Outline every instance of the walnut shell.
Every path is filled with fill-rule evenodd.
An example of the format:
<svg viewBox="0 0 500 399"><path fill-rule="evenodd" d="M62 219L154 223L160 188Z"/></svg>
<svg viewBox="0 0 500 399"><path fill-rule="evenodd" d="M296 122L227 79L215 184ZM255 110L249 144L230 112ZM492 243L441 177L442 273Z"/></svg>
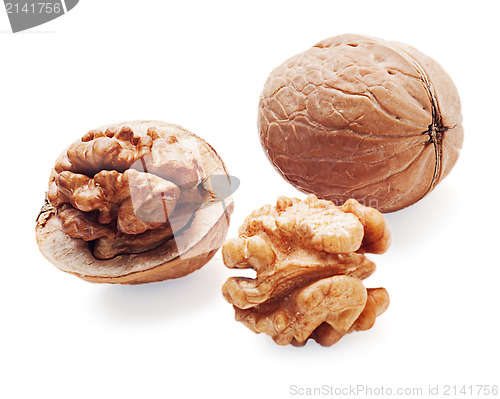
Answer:
<svg viewBox="0 0 500 399"><path fill-rule="evenodd" d="M103 127L89 132L66 149L57 160L49 181L47 200L37 220L36 237L41 253L58 268L88 281L103 283L138 284L180 277L192 272L207 263L222 245L226 235L233 206L232 198L221 194L221 186L225 191L231 182L223 161L209 144L199 137L176 125L158 121L133 121Z"/></svg>
<svg viewBox="0 0 500 399"><path fill-rule="evenodd" d="M461 105L458 93L450 77L436 61L407 45L359 35L342 35L322 41L310 49L289 59L273 70L265 84L259 103L259 126L261 143L269 159L286 180L300 190L340 204L353 197L365 205L387 212L395 211L411 205L425 196L450 172L458 157L463 141Z"/></svg>

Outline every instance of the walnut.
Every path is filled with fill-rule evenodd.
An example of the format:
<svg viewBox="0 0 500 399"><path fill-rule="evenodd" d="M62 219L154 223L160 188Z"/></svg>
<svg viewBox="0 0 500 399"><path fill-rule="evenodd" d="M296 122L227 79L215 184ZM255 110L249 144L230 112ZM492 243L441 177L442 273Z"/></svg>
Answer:
<svg viewBox="0 0 500 399"><path fill-rule="evenodd" d="M104 169L112 169L122 172L129 168L132 164L145 155L151 152L153 141L151 135L143 136L137 136L128 126L124 126L119 129L115 127L111 127L104 130L93 130L84 135L81 140L71 145L55 165L55 169L57 173L67 170L84 174L94 174Z"/></svg>
<svg viewBox="0 0 500 399"><path fill-rule="evenodd" d="M399 43L357 35L342 35L322 41L310 49L291 58L272 71L264 87L259 104L259 126L261 143L269 159L286 180L300 190L340 204L350 198L354 198L383 212L395 211L411 205L425 196L449 173L457 160L463 141L463 132L460 99L452 80L437 62L412 47Z"/></svg>
<svg viewBox="0 0 500 399"><path fill-rule="evenodd" d="M50 177L47 201L37 221L37 239L41 252L59 268L89 281L131 284L155 281L183 276L203 266L215 253L223 243L233 206L231 196L231 180L221 159L207 142L178 126L158 121L137 121L104 127L89 132L66 149L56 161ZM210 183L213 179L219 182L217 187Z"/></svg>
<svg viewBox="0 0 500 399"><path fill-rule="evenodd" d="M237 320L242 322L256 333L267 333L280 345L293 344L302 346L310 337L323 345L332 345L348 332L372 328L376 317L385 311L389 303L388 295L384 288L366 289L361 281L375 271L375 264L365 257L365 252L384 253L390 244L390 232L381 214L377 210L360 205L356 200L350 199L342 206L336 206L330 202L311 195L304 200L293 198L280 197L274 207L267 205L251 213L239 229L239 237L227 240L222 249L224 264L230 268L250 268L256 271L256 278L230 277L221 289L227 301L234 305Z"/></svg>

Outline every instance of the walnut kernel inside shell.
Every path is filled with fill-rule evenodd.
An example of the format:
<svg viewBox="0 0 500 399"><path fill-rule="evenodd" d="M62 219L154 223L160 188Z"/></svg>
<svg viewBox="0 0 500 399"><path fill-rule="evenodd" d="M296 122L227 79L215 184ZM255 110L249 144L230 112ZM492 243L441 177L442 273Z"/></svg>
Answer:
<svg viewBox="0 0 500 399"><path fill-rule="evenodd" d="M98 277L111 277L117 274L116 265L148 258L154 253L163 253L156 262L168 261L178 257L190 258L187 254L189 249L193 257L216 250L222 243L219 238L195 253L191 251L209 232L212 227L219 229L225 235L227 223L223 227L218 221L222 216L228 222L232 207L232 199L221 199L210 179L216 174L230 186L230 179L222 161L211 147L199 137L177 126L161 122L137 121L90 131L79 140L68 147L58 158L50 176L46 212L50 211L56 219L61 233L70 239L67 243L85 250L86 262L91 266L96 266L92 272ZM37 230L42 233L46 223L46 217L39 219ZM48 239L40 234L39 244L42 250ZM183 269L176 274L182 275Z"/></svg>

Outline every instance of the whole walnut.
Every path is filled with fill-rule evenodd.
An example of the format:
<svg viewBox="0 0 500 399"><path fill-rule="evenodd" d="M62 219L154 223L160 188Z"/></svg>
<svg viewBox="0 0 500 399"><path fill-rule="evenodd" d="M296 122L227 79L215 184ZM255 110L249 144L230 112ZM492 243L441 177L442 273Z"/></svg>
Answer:
<svg viewBox="0 0 500 399"><path fill-rule="evenodd" d="M298 189L341 204L351 197L383 212L395 211L411 205L425 196L450 172L458 157L463 141L461 105L458 93L450 77L436 61L408 45L357 35L342 35L322 41L310 49L289 59L272 71L264 87L259 104L259 126L261 142L268 157L283 177Z"/></svg>
<svg viewBox="0 0 500 399"><path fill-rule="evenodd" d="M103 127L89 132L65 150L56 161L50 177L46 203L37 219L36 238L42 254L58 268L89 281L126 284L146 283L184 276L206 264L220 247L226 235L233 206L230 177L222 160L211 146L201 138L176 125L157 121L132 121Z"/></svg>

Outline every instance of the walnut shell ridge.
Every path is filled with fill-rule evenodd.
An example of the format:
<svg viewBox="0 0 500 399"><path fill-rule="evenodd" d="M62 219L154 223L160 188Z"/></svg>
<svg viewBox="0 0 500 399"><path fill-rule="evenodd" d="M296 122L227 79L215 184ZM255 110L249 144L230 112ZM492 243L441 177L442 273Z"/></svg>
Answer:
<svg viewBox="0 0 500 399"><path fill-rule="evenodd" d="M213 148L201 138L177 125L159 121L131 121L102 127L89 132L63 152L56 162L49 183L48 198L37 219L36 237L41 253L58 268L88 281L102 283L137 284L181 277L194 271L206 264L223 244L234 205L231 196L220 198L211 178L216 176L231 184L230 177L222 160Z"/></svg>
<svg viewBox="0 0 500 399"><path fill-rule="evenodd" d="M463 133L460 97L451 78L436 61L408 45L359 35L347 34L324 40L304 52L292 57L271 72L260 97L258 122L261 142L268 158L285 179L300 190L340 204L351 198L384 212L396 211L411 205L425 196L448 174L456 162L463 143Z"/></svg>

